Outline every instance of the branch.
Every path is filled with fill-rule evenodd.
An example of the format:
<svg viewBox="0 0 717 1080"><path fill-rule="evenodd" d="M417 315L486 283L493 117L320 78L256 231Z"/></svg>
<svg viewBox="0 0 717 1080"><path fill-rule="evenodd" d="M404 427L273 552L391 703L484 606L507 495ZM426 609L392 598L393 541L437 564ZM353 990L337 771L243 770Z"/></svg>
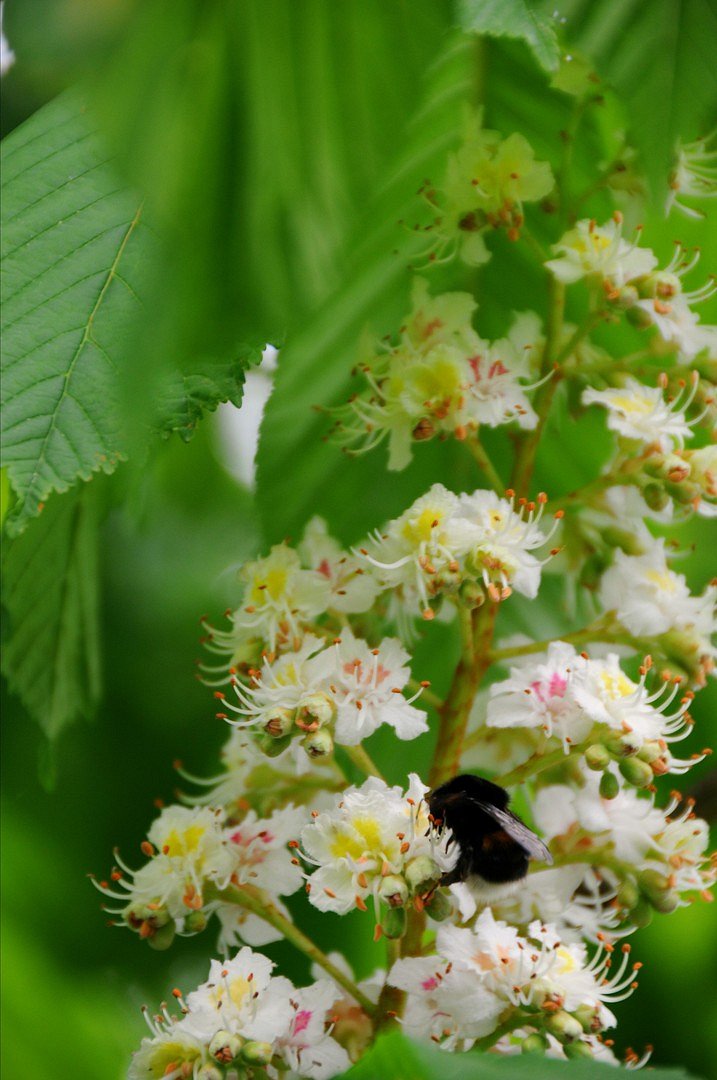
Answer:
<svg viewBox="0 0 717 1080"><path fill-rule="evenodd" d="M226 903L234 903L258 916L279 931L285 939L312 961L322 967L330 977L355 999L367 1014L373 1018L377 1013L377 1007L354 983L342 970L335 965L312 940L300 930L275 907L267 893L251 885L231 885L223 890L216 890L216 897Z"/></svg>

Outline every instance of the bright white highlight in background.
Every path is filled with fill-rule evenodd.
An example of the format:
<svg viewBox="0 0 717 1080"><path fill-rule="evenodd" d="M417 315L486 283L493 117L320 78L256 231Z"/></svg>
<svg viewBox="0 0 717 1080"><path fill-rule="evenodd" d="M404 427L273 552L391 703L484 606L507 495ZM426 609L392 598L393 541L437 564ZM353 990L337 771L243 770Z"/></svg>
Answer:
<svg viewBox="0 0 717 1080"><path fill-rule="evenodd" d="M255 487L256 457L262 416L273 387L273 374L276 369L278 350L268 344L263 353L260 367L247 372L242 405L238 409L230 403L222 403L217 410L218 437L216 450L218 458L226 470L237 480L251 489Z"/></svg>

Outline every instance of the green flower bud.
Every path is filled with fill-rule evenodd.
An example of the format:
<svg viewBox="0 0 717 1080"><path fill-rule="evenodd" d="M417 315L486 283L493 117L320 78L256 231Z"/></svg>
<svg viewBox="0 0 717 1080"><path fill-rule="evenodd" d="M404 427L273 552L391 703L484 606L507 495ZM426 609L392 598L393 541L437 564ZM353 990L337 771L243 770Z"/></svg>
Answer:
<svg viewBox="0 0 717 1080"><path fill-rule="evenodd" d="M384 934L388 939L393 940L401 938L405 934L407 923L407 915L405 907L390 907L382 914L381 925Z"/></svg>
<svg viewBox="0 0 717 1080"><path fill-rule="evenodd" d="M642 893L656 911L663 913L671 913L678 905L678 896L672 889L667 878L656 869L647 869L638 874L638 883Z"/></svg>
<svg viewBox="0 0 717 1080"><path fill-rule="evenodd" d="M614 302L618 308L626 311L632 309L639 298L638 290L632 284L625 284L619 291L619 293Z"/></svg>
<svg viewBox="0 0 717 1080"><path fill-rule="evenodd" d="M651 741L643 744L637 755L638 759L649 764L663 756L662 749L657 741Z"/></svg>
<svg viewBox="0 0 717 1080"><path fill-rule="evenodd" d="M654 779L654 775L650 765L636 757L630 757L619 762L619 770L627 782L638 788L644 788L650 785Z"/></svg>
<svg viewBox="0 0 717 1080"><path fill-rule="evenodd" d="M294 726L294 713L290 710L286 708L275 708L268 713L267 719L263 726L264 732L273 739L282 738L290 734Z"/></svg>
<svg viewBox="0 0 717 1080"><path fill-rule="evenodd" d="M642 494L649 508L658 512L668 506L670 502L670 498L664 487L656 483L648 483L642 490Z"/></svg>
<svg viewBox="0 0 717 1080"><path fill-rule="evenodd" d="M378 891L379 897L391 907L394 908L403 906L408 898L409 892L406 882L403 878L397 875L387 875L381 879Z"/></svg>
<svg viewBox="0 0 717 1080"><path fill-rule="evenodd" d="M651 325L651 318L649 313L638 307L634 306L628 309L626 315L629 322L638 329L643 329Z"/></svg>
<svg viewBox="0 0 717 1080"><path fill-rule="evenodd" d="M525 1037L521 1044L521 1053L537 1055L544 1055L549 1046L549 1042L544 1036L536 1032Z"/></svg>
<svg viewBox="0 0 717 1080"><path fill-rule="evenodd" d="M644 299L653 298L664 300L670 300L681 292L681 284L679 279L675 274L659 270L643 276L636 283L640 297Z"/></svg>
<svg viewBox="0 0 717 1080"><path fill-rule="evenodd" d="M653 919L653 910L649 902L642 896L638 902L632 909L630 913L630 921L636 928L641 929L649 925Z"/></svg>
<svg viewBox="0 0 717 1080"><path fill-rule="evenodd" d="M291 740L291 735L286 735L281 737L275 738L269 735L263 735L259 741L262 752L269 757L275 757L282 753L290 744Z"/></svg>
<svg viewBox="0 0 717 1080"><path fill-rule="evenodd" d="M554 1013L548 1015L545 1021L545 1028L563 1043L567 1043L580 1039L583 1033L583 1029L581 1023L571 1015L563 1010L559 1010Z"/></svg>
<svg viewBox="0 0 717 1080"><path fill-rule="evenodd" d="M220 1030L213 1037L209 1045L209 1054L222 1064L229 1064L237 1057L241 1050L244 1040L239 1036L231 1033L225 1030Z"/></svg>
<svg viewBox="0 0 717 1080"><path fill-rule="evenodd" d="M171 921L170 916L166 908L160 906L156 903L136 903L127 907L123 913L123 917L131 928L139 931L141 936L148 936L150 931L156 930L166 925ZM143 924L149 924L148 928Z"/></svg>
<svg viewBox="0 0 717 1080"><path fill-rule="evenodd" d="M316 724L320 727L324 726L332 721L336 712L336 708L332 699L325 693L317 692L306 696L302 701L298 711L297 720L298 726Z"/></svg>
<svg viewBox="0 0 717 1080"><path fill-rule="evenodd" d="M251 1065L263 1066L267 1065L271 1062L273 1054L272 1046L269 1042L249 1041L244 1044L241 1050L241 1059Z"/></svg>
<svg viewBox="0 0 717 1080"><path fill-rule="evenodd" d="M460 588L460 598L462 603L469 608L477 608L482 606L485 602L485 593L483 584L475 581L468 580L463 583Z"/></svg>
<svg viewBox="0 0 717 1080"><path fill-rule="evenodd" d="M201 910L191 911L186 917L184 921L184 930L190 934L194 934L202 932L206 927L208 922L208 918L205 912Z"/></svg>
<svg viewBox="0 0 717 1080"><path fill-rule="evenodd" d="M224 1073L220 1069L213 1065L209 1064L203 1064L200 1068L196 1075L197 1080L223 1080Z"/></svg>
<svg viewBox="0 0 717 1080"><path fill-rule="evenodd" d="M618 890L617 899L621 907L630 910L636 908L640 901L640 892L636 884L631 878L622 882Z"/></svg>
<svg viewBox="0 0 717 1080"><path fill-rule="evenodd" d="M436 921L442 921L449 917L452 911L452 904L447 894L441 889L436 889L426 905L425 909L430 918Z"/></svg>
<svg viewBox="0 0 717 1080"><path fill-rule="evenodd" d="M586 1042L581 1040L570 1043L567 1043L564 1047L565 1056L569 1059L589 1058L592 1059L594 1055L592 1050Z"/></svg>
<svg viewBox="0 0 717 1080"><path fill-rule="evenodd" d="M597 1010L594 1006L583 1004L573 1011L573 1015L581 1025L584 1032L589 1034L600 1030L601 1025Z"/></svg>
<svg viewBox="0 0 717 1080"><path fill-rule="evenodd" d="M334 746L333 739L329 731L325 728L319 728L319 729L306 735L302 741L302 746L310 758L320 758L327 757L332 754Z"/></svg>
<svg viewBox="0 0 717 1080"><path fill-rule="evenodd" d="M433 886L440 880L441 872L434 860L429 855L423 855L411 860L404 869L404 876L412 895L422 895L430 891Z"/></svg>
<svg viewBox="0 0 717 1080"><path fill-rule="evenodd" d="M586 763L591 770L596 771L602 771L609 765L611 758L607 749L604 745L598 744L594 744L587 748L584 755Z"/></svg>
<svg viewBox="0 0 717 1080"><path fill-rule="evenodd" d="M613 799L618 795L620 788L618 778L611 772L603 772L600 782L599 789L600 796L605 799Z"/></svg>
<svg viewBox="0 0 717 1080"><path fill-rule="evenodd" d="M163 951L169 948L173 942L175 935L175 924L173 920L158 929L147 937L148 944L155 950L159 951Z"/></svg>

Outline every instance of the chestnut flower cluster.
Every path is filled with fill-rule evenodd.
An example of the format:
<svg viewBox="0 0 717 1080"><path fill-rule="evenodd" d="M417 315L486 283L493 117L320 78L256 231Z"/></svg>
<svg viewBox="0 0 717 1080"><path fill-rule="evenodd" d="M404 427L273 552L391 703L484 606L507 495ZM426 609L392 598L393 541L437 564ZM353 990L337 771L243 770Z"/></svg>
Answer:
<svg viewBox="0 0 717 1080"><path fill-rule="evenodd" d="M678 568L673 542L656 538L654 527L717 514L717 456L704 434L715 417L713 373L717 335L693 310L715 287L685 288L698 259L679 246L666 266L616 214L604 224L575 216L541 267L554 302L545 319L532 312L505 313L506 336L489 341L475 329L476 299L416 277L403 324L379 342L366 333L356 366L361 388L336 413L334 436L355 454L387 444L389 469L402 470L430 439L456 439L471 453L485 485L461 492L439 482L346 550L314 516L296 545L284 542L242 565L239 599L220 628L202 619L210 662L199 664L199 676L213 692L228 734L217 775L199 778L176 764L187 790L160 810L140 847L146 860L135 870L117 853L109 878L96 882L114 918L158 950L215 922L221 959L212 961L207 982L157 1015L131 1065L129 1077L207 1080L296 1076L326 1080L347 1070L386 1026L399 1021L406 1035L452 1052L532 1053L618 1063L607 1034L617 1023L611 1008L636 988L639 968L626 938L657 915L706 898L715 879L706 826L691 800L668 787L710 753L692 745L694 698L713 672L716 586L695 594ZM432 212L428 266L458 258L475 267L491 257L485 238L501 230L517 244L526 231L524 204L540 205L556 185L549 164L537 161L524 135L488 132L474 116L440 183L421 191ZM522 794L522 814L547 845L546 862L518 880L500 866L525 834L520 819L479 803L474 873L465 873L458 831L431 813L431 790L471 768ZM600 475L550 504L545 493L529 498L536 453L560 382L569 383L563 406L577 419L590 409L613 443ZM299 927L307 904L336 920L353 911L375 941L387 940L386 965L358 983L341 954L323 952ZM531 627L531 604L545 587L544 573L563 585L558 614L588 610L587 623L544 640L510 633L504 610ZM393 757L389 784L365 744L380 728L387 737L436 745L423 778ZM701 144L683 147L673 181L674 199L708 193L712 152ZM310 958L317 982L298 989L254 951L283 937ZM461 654L443 699L413 670L412 643L422 635L439 655ZM613 355L591 338L598 325L623 323L643 341L644 366ZM509 424L515 449L510 487L487 453L485 431ZM565 292L575 289L589 312L576 325L563 321ZM485 893L477 885L484 855L501 888ZM485 831L491 811L514 831Z"/></svg>

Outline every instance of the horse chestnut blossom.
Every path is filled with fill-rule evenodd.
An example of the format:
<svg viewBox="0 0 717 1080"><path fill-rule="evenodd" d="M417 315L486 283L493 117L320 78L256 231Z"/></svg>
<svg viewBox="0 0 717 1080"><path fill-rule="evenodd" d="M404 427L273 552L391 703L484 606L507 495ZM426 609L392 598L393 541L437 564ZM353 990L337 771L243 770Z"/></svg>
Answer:
<svg viewBox="0 0 717 1080"><path fill-rule="evenodd" d="M345 514L346 492L368 492L379 474L324 485L309 502L326 504L353 545L342 547L323 518L309 515L305 530L247 560L238 572L239 595L222 630L202 619L212 663L198 666L230 731L216 776L197 777L178 764L179 775L196 791L160 811L141 847L148 861L135 871L121 861L98 887L113 903L110 913L157 949L217 921L220 953L204 984L179 1001L176 1018L163 1006L132 1062L130 1077L206 1080L338 1076L367 1054L388 1027L451 1052L531 1053L612 1063L613 1007L635 989L638 969L625 938L660 915L708 898L717 872L708 852L708 829L691 800L668 788L708 755L687 742L699 727L699 693L714 665L715 583L694 594L671 563L676 530L687 520L715 515L717 458L706 433L716 405L708 361L715 350L715 328L700 324L692 308L714 290L682 287L696 261L680 244L670 262L626 235L619 211L601 225L589 217L593 189L608 198L604 175L575 197L585 178L567 180L572 148L554 173L519 132L504 138L472 117L438 187L426 180L420 191L433 219L419 226L429 264L456 262L431 280L403 265L388 310L406 314L381 340L382 305L362 316L346 344L362 386L335 414L334 437L350 451L344 470L358 469L354 456L384 443L392 472L409 466L417 443L452 439L450 472L429 448L391 493L392 519L382 526L368 495ZM315 984L298 989L253 948L283 939L312 965ZM387 951L368 980L333 947L355 929ZM520 885L488 897L475 890L459 837L459 818L487 881ZM491 256L498 272L481 308L458 260L478 267ZM565 432L589 429L601 408L608 430L582 459ZM310 905L316 913L368 915L327 921L327 953L302 928ZM517 293L499 302L507 239L518 254L508 273L526 272ZM696 195L684 147L677 187ZM459 799L459 816L432 816L439 799ZM539 849L550 867L525 869L525 853ZM550 505L535 476L549 474L558 494ZM282 537L286 519L274 503L270 529ZM502 231L490 256L485 237ZM628 1051L629 1068L649 1057ZM417 672L426 666L439 692Z"/></svg>
<svg viewBox="0 0 717 1080"><path fill-rule="evenodd" d="M415 774L410 774L407 793L376 778L369 778L360 788L350 789L337 799L334 809L320 813L301 831L301 843L304 859L315 868L309 880L311 903L320 910L345 914L353 908L366 909L368 900L373 901L377 924L381 924L380 904L400 909L411 899L431 892L443 874L454 867L458 855L449 830L434 831L424 797L428 789Z"/></svg>
<svg viewBox="0 0 717 1080"><path fill-rule="evenodd" d="M387 438L389 450L388 469L401 470L411 462L413 443L451 435L462 441L482 425L496 427L514 420L523 428L533 428L538 420L525 392L533 387L522 380L530 380L530 362L539 363L543 342L538 315L528 312L515 315L512 327L504 339L491 343L482 340L471 326L477 305L469 293L448 293L429 297L427 281L419 277L414 280L411 312L404 321L397 346L381 345L378 350L366 350L357 367L367 384L366 392L352 396L347 404L334 410L337 419L332 436L349 447L358 443L358 452L367 452Z"/></svg>
<svg viewBox="0 0 717 1080"><path fill-rule="evenodd" d="M351 1063L347 1053L327 1032L329 1013L336 991L327 979L297 990L285 977L271 975L275 964L245 946L229 961L212 960L208 980L184 999L178 991L172 991L182 1010L181 1018L172 1017L165 1008L155 1018L146 1017L152 1036L144 1039L133 1060L128 1080L142 1080L153 1077L212 1079L223 1075L227 1066L237 1075L245 1075L254 1068L275 1079L289 1073L318 1080L328 1080L346 1070Z"/></svg>

